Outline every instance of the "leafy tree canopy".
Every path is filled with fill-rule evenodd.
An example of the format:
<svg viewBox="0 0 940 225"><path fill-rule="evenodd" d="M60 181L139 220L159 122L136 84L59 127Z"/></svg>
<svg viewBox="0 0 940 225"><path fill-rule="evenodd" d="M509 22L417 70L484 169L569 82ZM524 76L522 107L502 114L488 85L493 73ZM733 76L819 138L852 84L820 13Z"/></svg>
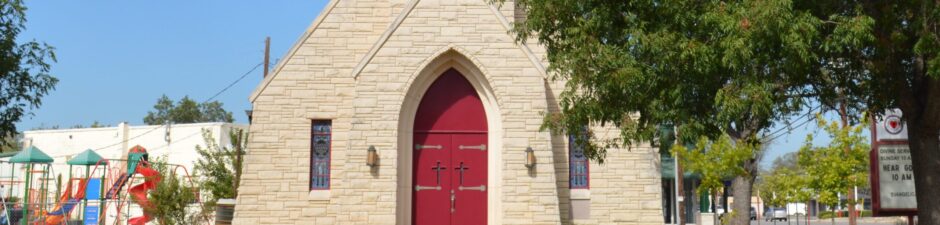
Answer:
<svg viewBox="0 0 940 225"><path fill-rule="evenodd" d="M0 136L12 136L16 134L17 130L15 123L21 120L23 116L30 115L28 110L40 107L44 96L54 89L58 79L50 75L51 63L56 61L53 47L33 40L27 41L17 40L18 36L25 28L26 19L25 14L27 9L23 4L23 0L0 0L0 54L0 95ZM0 139L0 144L7 144L8 139Z"/></svg>
<svg viewBox="0 0 940 225"><path fill-rule="evenodd" d="M655 142L656 126L662 124L677 124L680 143L694 141L703 136L714 140L726 134L739 147L752 147L753 154L736 166L745 170L734 179L735 200L734 211L747 212L751 187L760 157L761 132L798 112L804 105L804 96L812 93L807 76L818 62L813 54L818 26L823 22L811 14L793 11L790 0L740 1L641 1L520 0L514 2L527 13L524 19L516 22L514 28L519 41L536 40L546 48L550 72L567 83L559 99L561 112L547 116L545 126L557 132L580 133L579 128L587 124L613 125L621 130L620 139L608 140L606 145L587 145L586 154L594 160L603 161L606 146L614 144L631 145L635 142ZM746 213L733 218L735 224L746 224L748 220Z"/></svg>
<svg viewBox="0 0 940 225"><path fill-rule="evenodd" d="M144 123L151 125L162 125L168 121L172 123L189 123L212 122L233 122L234 120L232 113L227 111L222 107L222 103L217 101L198 103L186 96L175 103L164 94L154 106L154 110L149 112L144 119Z"/></svg>
<svg viewBox="0 0 940 225"><path fill-rule="evenodd" d="M868 152L870 148L867 137L861 133L869 126L864 123L849 127L843 128L839 123L834 121L830 122L817 115L818 126L823 128L832 140L828 146L812 146L813 134L807 135L806 144L799 150L799 165L805 172L807 176L807 186L814 191L820 203L833 206L839 203L838 193L843 193L853 187L864 186L868 183L868 169L869 161Z"/></svg>

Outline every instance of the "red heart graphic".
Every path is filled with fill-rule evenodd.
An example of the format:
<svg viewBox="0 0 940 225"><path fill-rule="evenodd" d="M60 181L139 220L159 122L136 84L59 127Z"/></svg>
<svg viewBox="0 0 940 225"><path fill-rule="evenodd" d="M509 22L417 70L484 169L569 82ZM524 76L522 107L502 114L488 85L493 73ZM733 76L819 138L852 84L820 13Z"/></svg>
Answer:
<svg viewBox="0 0 940 225"><path fill-rule="evenodd" d="M891 127L893 129L898 127L898 121L890 121L889 124Z"/></svg>

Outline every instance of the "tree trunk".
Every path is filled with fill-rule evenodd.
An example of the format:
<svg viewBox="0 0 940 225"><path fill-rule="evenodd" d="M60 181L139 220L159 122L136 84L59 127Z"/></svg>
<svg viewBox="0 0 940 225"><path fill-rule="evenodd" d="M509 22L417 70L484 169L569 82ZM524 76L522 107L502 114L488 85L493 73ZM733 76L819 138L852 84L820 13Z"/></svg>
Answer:
<svg viewBox="0 0 940 225"><path fill-rule="evenodd" d="M749 216L749 209L751 201L751 197L752 185L754 180L754 176L736 176L732 183L734 201L732 205L732 211L737 213L732 213L731 224L734 225L750 225Z"/></svg>
<svg viewBox="0 0 940 225"><path fill-rule="evenodd" d="M927 127L931 124L916 123L920 121L909 121L909 138L914 174L915 187L917 198L918 218L919 224L940 224L940 192L934 191L936 187L940 186L940 140L937 139L940 134L936 128L932 129Z"/></svg>

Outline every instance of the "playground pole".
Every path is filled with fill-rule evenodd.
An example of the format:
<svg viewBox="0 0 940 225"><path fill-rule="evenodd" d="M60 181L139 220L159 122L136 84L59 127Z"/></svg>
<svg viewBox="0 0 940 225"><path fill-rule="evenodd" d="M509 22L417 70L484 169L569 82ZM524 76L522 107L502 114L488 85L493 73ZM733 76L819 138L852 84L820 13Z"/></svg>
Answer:
<svg viewBox="0 0 940 225"><path fill-rule="evenodd" d="M81 213L78 217L84 222L85 210L87 206L87 196L82 196L84 197L81 199L82 203L82 207L80 211ZM89 183L92 176L91 177L90 170L90 166L86 164L86 168L85 179L86 179L85 184L85 194L87 195L87 187Z"/></svg>
<svg viewBox="0 0 940 225"><path fill-rule="evenodd" d="M105 213L106 211L104 206L106 205L105 200L106 196L105 189L106 184L105 180L110 168L109 167L110 161L109 164L106 164L104 169L102 173L101 184L101 191L99 195L99 219L98 221L100 225L104 225L105 223Z"/></svg>
<svg viewBox="0 0 940 225"><path fill-rule="evenodd" d="M29 221L29 207L28 203L29 199L29 191L31 180L31 175L32 163L27 163L26 166L26 178L25 183L23 205L24 205L23 210L23 216L22 220L21 225L27 225L27 221Z"/></svg>
<svg viewBox="0 0 940 225"><path fill-rule="evenodd" d="M46 164L43 168L43 174L41 177L41 183L40 181L41 189L40 187L41 192L39 194L40 199L39 200L39 210L37 214L40 219L41 219L42 215L41 213L46 210L46 206L48 199L48 180L49 166L51 166L51 164Z"/></svg>
<svg viewBox="0 0 940 225"><path fill-rule="evenodd" d="M15 170L15 164L16 163L10 162L11 166L10 181L10 188L8 198L11 198L13 193L13 188L14 178L13 178ZM4 207L10 207L13 205L11 204L6 206Z"/></svg>

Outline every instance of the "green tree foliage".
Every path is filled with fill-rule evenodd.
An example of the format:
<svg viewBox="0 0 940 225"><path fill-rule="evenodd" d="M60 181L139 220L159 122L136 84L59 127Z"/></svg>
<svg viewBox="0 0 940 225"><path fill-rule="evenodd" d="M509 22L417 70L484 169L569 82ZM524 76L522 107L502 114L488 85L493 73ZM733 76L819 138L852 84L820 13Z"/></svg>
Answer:
<svg viewBox="0 0 940 225"><path fill-rule="evenodd" d="M232 113L225 110L222 106L223 104L217 101L198 103L186 96L175 103L164 94L154 106L154 111L150 111L144 119L144 123L151 125L161 125L168 121L174 123L188 123L211 122L233 122L234 120Z"/></svg>
<svg viewBox="0 0 940 225"><path fill-rule="evenodd" d="M51 63L56 61L53 47L33 40L24 42L16 39L25 28L26 18L25 14L27 9L24 5L22 0L0 0L0 53L0 104L0 137L12 136L17 133L16 123L24 116L29 115L28 110L40 107L44 96L54 89L58 79L50 75ZM8 139L0 139L0 144L7 144Z"/></svg>
<svg viewBox="0 0 940 225"><path fill-rule="evenodd" d="M154 221L162 225L195 224L194 221L199 221L203 218L193 210L189 209L190 206L196 206L197 198L195 188L186 179L175 173L175 166L167 165L165 158L158 158L151 163L152 167L160 173L162 179L157 184L155 189L151 190L148 198L154 207L143 209L154 217Z"/></svg>
<svg viewBox="0 0 940 225"><path fill-rule="evenodd" d="M587 124L612 124L622 131L619 139L606 141L626 145L641 141L653 141L657 124L676 124L682 141L695 140L702 136L716 139L725 134L741 146L751 146L754 154L737 166L747 171L733 180L735 200L734 211L748 212L751 186L757 171L757 164L762 154L760 133L797 112L804 104L804 96L812 91L808 89L806 76L816 63L812 49L819 20L807 13L794 12L789 0L745 1L592 1L570 0L519 0L514 3L526 11L526 18L514 23L518 41L536 40L546 48L551 71L555 78L567 81L560 98L561 113L546 116L546 127L558 132L579 133L579 128ZM600 162L608 145L591 144L586 147L586 155ZM747 214L739 214L733 218L733 224L748 224Z"/></svg>
<svg viewBox="0 0 940 225"><path fill-rule="evenodd" d="M701 178L701 182L697 190L701 194L712 194L705 191L707 190L717 190L724 187L723 182L728 180L734 177L748 175L749 171L743 169L740 165L749 160L753 157L755 147L743 142L734 143L728 135L723 135L716 140L712 141L704 137L699 140L695 148L691 149L681 145L675 145L671 151L677 154L681 164L688 171L700 174Z"/></svg>
<svg viewBox="0 0 940 225"><path fill-rule="evenodd" d="M230 147L226 146L219 146L214 139L210 130L204 128L203 133L203 138L205 142L205 146L196 146L196 150L200 157L195 165L195 169L198 179L199 186L202 191L209 194L204 202L211 206L220 198L235 198L237 195L243 159L247 143L247 133L240 129L232 129L229 133Z"/></svg>
<svg viewBox="0 0 940 225"><path fill-rule="evenodd" d="M16 136L8 136L2 137L3 141L0 141L0 153L18 151L22 149L22 144L21 140L18 140L19 134L16 134Z"/></svg>
<svg viewBox="0 0 940 225"><path fill-rule="evenodd" d="M807 185L814 193L820 203L831 206L839 204L838 193L843 193L853 187L864 186L868 183L868 170L869 160L868 153L869 147L867 138L861 132L869 126L864 123L844 128L837 122L829 122L818 115L818 125L824 129L832 140L829 145L820 147L812 146L813 134L807 136L806 144L799 150L799 164L805 171L808 176Z"/></svg>
<svg viewBox="0 0 940 225"><path fill-rule="evenodd" d="M940 130L940 55L940 2L931 0L889 1L821 1L803 0L796 3L796 10L805 11L825 21L820 27L820 41L816 43L818 50L818 74L814 74L814 86L820 97L820 102L833 106L841 102L849 103L849 112L867 108L873 113L881 114L885 109L900 108L906 121L914 172L916 190L932 190L940 185ZM917 191L918 219L923 224L940 224L940 192L930 191ZM861 113L849 113L850 116L857 116Z"/></svg>

